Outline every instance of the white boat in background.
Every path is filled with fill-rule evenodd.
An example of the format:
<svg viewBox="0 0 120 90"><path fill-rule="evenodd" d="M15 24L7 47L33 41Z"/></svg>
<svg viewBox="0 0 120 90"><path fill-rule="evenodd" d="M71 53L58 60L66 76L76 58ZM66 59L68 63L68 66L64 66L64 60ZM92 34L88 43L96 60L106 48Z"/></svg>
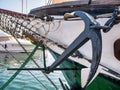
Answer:
<svg viewBox="0 0 120 90"><path fill-rule="evenodd" d="M33 50L34 46L31 42L25 39L18 39L17 37L17 40L12 36L6 33L1 30L0 31L0 52L25 52L26 49L27 52L31 52ZM22 44L23 47L21 47ZM23 48L24 46L24 50Z"/></svg>

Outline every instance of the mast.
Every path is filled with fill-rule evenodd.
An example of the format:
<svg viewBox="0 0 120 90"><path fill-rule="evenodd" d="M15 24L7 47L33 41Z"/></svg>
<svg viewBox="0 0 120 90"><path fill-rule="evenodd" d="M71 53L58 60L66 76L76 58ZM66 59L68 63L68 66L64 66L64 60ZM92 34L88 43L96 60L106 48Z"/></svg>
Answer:
<svg viewBox="0 0 120 90"><path fill-rule="evenodd" d="M23 14L23 0L21 0L21 11Z"/></svg>
<svg viewBox="0 0 120 90"><path fill-rule="evenodd" d="M26 15L28 11L27 10L27 5L28 1L26 0Z"/></svg>

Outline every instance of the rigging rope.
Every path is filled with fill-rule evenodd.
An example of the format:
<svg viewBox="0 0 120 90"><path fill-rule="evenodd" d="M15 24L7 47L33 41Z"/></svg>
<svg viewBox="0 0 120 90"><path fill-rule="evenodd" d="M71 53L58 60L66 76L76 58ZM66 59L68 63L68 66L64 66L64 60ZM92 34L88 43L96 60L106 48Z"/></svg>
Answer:
<svg viewBox="0 0 120 90"><path fill-rule="evenodd" d="M25 48L23 46L18 40L15 36L13 36L17 42L22 48L29 57L29 54ZM44 88L46 88L48 90L45 85L42 84L41 81L38 80L32 73L33 72L28 71L38 82L44 86ZM5 47L4 48L2 44L1 46L14 58L15 58L15 60L19 61L13 56L15 55L12 55ZM33 62L38 66L39 66L33 58L32 57ZM10 30L9 32L11 33Z"/></svg>
<svg viewBox="0 0 120 90"><path fill-rule="evenodd" d="M25 49L17 39L17 37L25 38L24 37L25 33L23 32L27 32L26 31L33 36L39 35L37 37L38 40L43 40L38 33L37 35L35 31L31 31L36 29L35 28L34 25L37 25L41 23L42 22L38 22L34 24L34 23L35 22L30 22L31 20L35 20L36 22L36 19L35 18L31 18L31 16L29 19L27 15L22 14L14 12L6 11L5 9L5 11L0 9L0 16L1 18L0 25L2 29L3 30L8 33L14 36L14 37L19 44L27 54L28 54L26 50ZM44 73L43 73L44 75L51 83L56 89L57 90L59 89L57 87L50 78ZM34 61L32 57L31 56L32 61L39 67L37 68L41 68L35 61L35 59ZM4 87L7 83L3 86L4 89ZM9 80L8 83L10 83ZM39 19L38 21L40 21ZM10 81L12 81L11 79Z"/></svg>
<svg viewBox="0 0 120 90"><path fill-rule="evenodd" d="M57 90L59 89L57 87L50 78L42 71L43 75L48 79L55 88ZM23 49L28 56L29 56L29 54L25 48L23 46L17 39L18 38L14 37L19 44ZM41 68L32 57L31 58L32 60L38 68ZM44 46L42 46L43 50L44 53L45 48L44 50ZM41 83L36 77L35 79ZM31 73L30 71L27 72ZM32 76L34 77L36 76L33 76L33 73ZM45 59L45 56L44 57ZM46 87L45 86L45 88L46 88Z"/></svg>
<svg viewBox="0 0 120 90"><path fill-rule="evenodd" d="M30 73L41 85L47 90L48 90L46 86L36 77L35 76L34 74L30 72Z"/></svg>

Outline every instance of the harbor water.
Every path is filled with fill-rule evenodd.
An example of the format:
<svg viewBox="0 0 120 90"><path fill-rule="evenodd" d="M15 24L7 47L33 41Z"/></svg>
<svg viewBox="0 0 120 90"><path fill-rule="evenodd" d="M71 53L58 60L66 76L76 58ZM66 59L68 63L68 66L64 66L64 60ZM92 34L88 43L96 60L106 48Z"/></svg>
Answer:
<svg viewBox="0 0 120 90"><path fill-rule="evenodd" d="M35 71L21 71L7 86L6 85L4 90L63 90L59 80L59 78L64 82L62 83L67 84L65 80L61 71L56 71L51 73L47 75L50 80L52 80L52 81L55 85L55 86L51 83L41 71L37 71L33 70ZM17 68L21 66L24 61L25 61L28 56L26 53L2 53L1 51L0 56L0 87L4 87L3 86L10 78L16 71L17 70L6 70L9 68ZM42 52L43 51L39 50L34 54L33 58L35 62L36 61L39 66L42 67L43 67L43 57ZM47 65L48 65L52 64L54 60L53 58L47 50L46 57ZM27 68L37 68L37 66L32 60L24 67ZM56 86L56 89L55 87Z"/></svg>

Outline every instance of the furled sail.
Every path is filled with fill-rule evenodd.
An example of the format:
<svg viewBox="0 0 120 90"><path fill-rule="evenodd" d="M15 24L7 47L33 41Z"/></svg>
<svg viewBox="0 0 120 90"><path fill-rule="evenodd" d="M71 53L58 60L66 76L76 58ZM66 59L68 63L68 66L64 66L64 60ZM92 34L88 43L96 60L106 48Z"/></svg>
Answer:
<svg viewBox="0 0 120 90"><path fill-rule="evenodd" d="M91 15L97 17L95 16L100 15L114 12L114 10L120 6L120 0L100 0L102 1L98 0L51 0L51 4L49 5L44 6L36 8L31 10L29 14L32 15L34 15L38 16L42 18L46 16L47 15L64 15L66 13L70 13L74 11L83 11L88 13L91 14Z"/></svg>
<svg viewBox="0 0 120 90"><path fill-rule="evenodd" d="M52 4L60 3L65 2L72 1L76 1L74 0L52 0L51 3Z"/></svg>
<svg viewBox="0 0 120 90"><path fill-rule="evenodd" d="M66 2L74 1L87 2L91 4L91 3L94 4L98 3L101 4L110 4L119 3L120 0L51 0L51 4L61 3Z"/></svg>

